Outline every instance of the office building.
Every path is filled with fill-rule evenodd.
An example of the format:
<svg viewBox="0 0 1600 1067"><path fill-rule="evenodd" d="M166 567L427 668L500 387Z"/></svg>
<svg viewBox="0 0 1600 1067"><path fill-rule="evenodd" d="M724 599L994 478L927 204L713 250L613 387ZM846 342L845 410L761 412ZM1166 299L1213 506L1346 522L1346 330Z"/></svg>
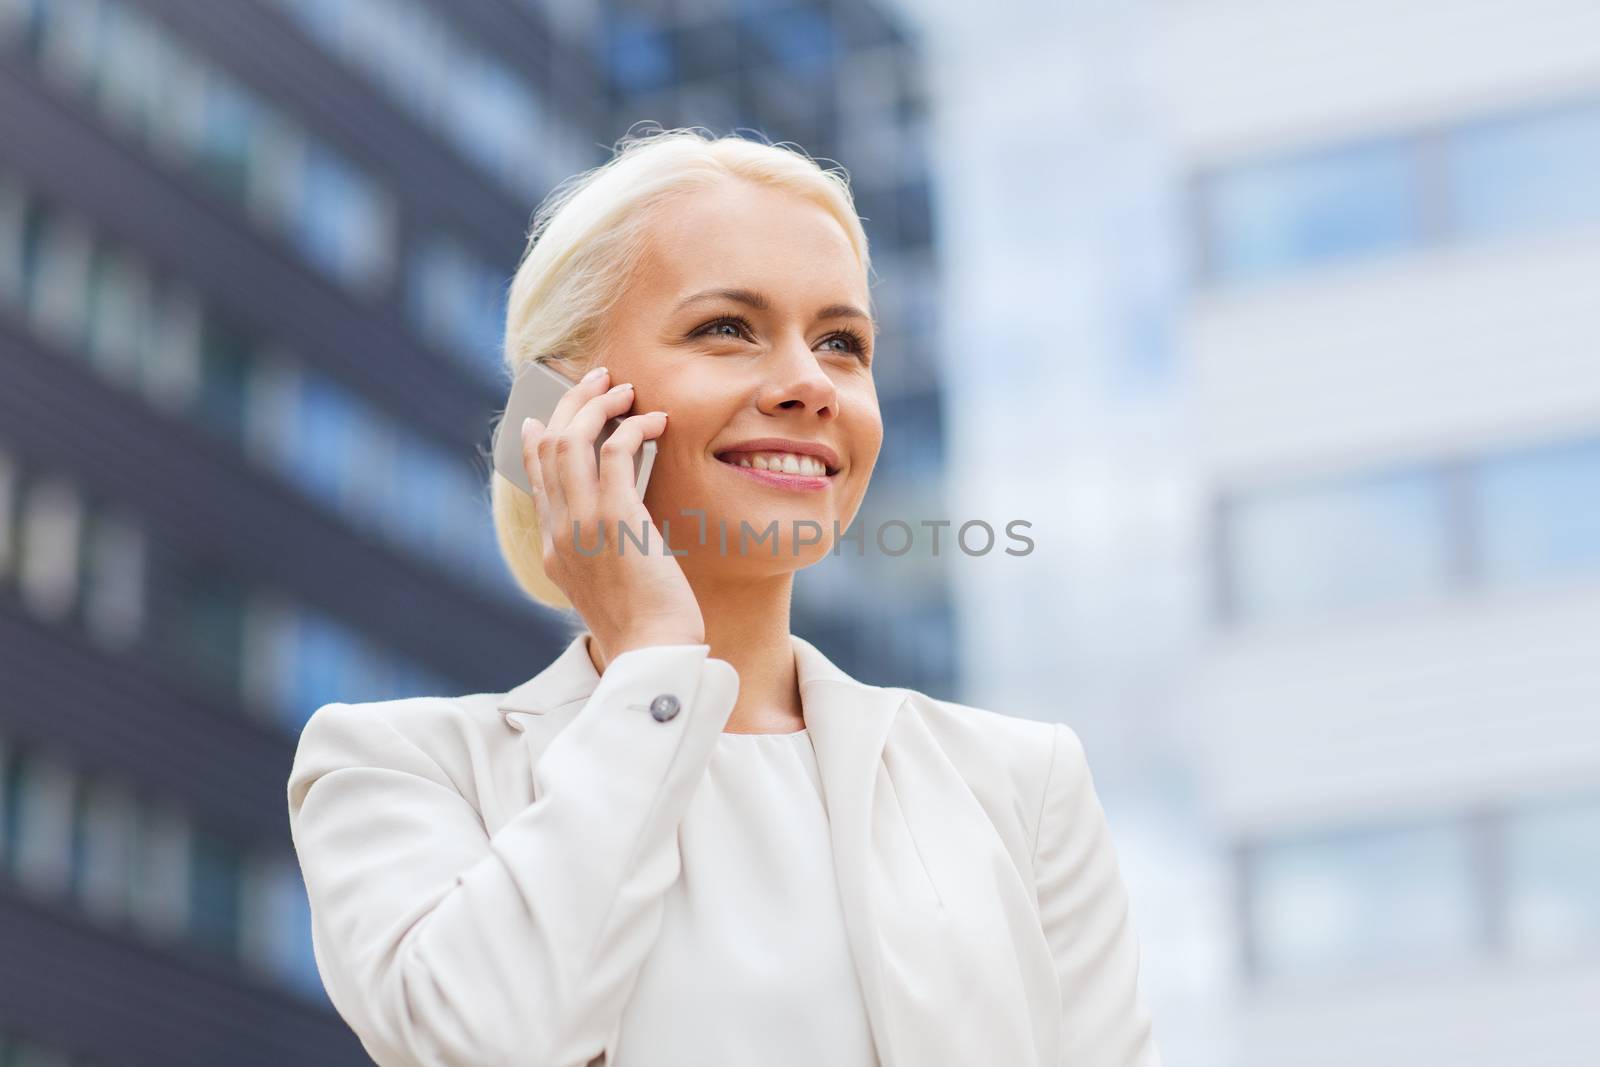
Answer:
<svg viewBox="0 0 1600 1067"><path fill-rule="evenodd" d="M1209 812L1230 844L1240 976L1236 1065L1438 1063L1487 1067L1572 1062L1594 1045L1600 981L1600 363L1600 14L1590 4L1552 3L1196 5L1175 16L1166 56L1175 136L1186 164L1195 286L1182 323L1204 478L1212 505L1213 624L1194 684Z"/></svg>
<svg viewBox="0 0 1600 1067"><path fill-rule="evenodd" d="M487 509L488 435L506 389L500 354L504 291L535 206L558 181L606 160L642 85L634 17L581 1L270 0L194 5L161 0L0 0L0 678L0 944L0 1064L220 1063L269 1065L367 1062L326 999L311 956L308 911L288 838L284 789L299 727L321 703L508 689L560 650L564 628L518 593L497 553ZM884 77L849 55L858 45L894 62L865 123L904 140L849 139L836 102L814 128L799 124L783 76L753 61L733 80L684 87L695 123L725 116L824 154L881 153L863 167L883 271L904 255L885 352L930 342L914 272L930 270L925 177L915 171L914 57L863 4L824 18L827 72ZM940 648L950 621L936 573L908 582L909 595L868 616L853 571L819 594L797 608L797 624L873 679L938 687L949 679ZM883 360L897 375L883 402L898 441L884 458L885 493L935 491L938 395L921 362ZM711 15L742 48L757 28L746 15Z"/></svg>

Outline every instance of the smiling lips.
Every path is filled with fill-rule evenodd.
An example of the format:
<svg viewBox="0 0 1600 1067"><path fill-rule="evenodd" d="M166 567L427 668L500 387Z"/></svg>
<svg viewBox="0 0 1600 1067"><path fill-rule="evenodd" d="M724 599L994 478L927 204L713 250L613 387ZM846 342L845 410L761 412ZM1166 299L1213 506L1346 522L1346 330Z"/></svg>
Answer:
<svg viewBox="0 0 1600 1067"><path fill-rule="evenodd" d="M783 473L824 476L838 473L840 462L837 452L824 442L801 439L770 436L745 440L716 453L716 458L727 463Z"/></svg>
<svg viewBox="0 0 1600 1067"><path fill-rule="evenodd" d="M791 452L775 452L744 452L724 454L723 461L741 467L809 477L825 477L828 473L827 466L819 457Z"/></svg>
<svg viewBox="0 0 1600 1067"><path fill-rule="evenodd" d="M718 457L721 462L747 476L774 487L794 490L813 491L827 488L831 477L826 466L817 457L793 453L759 452L724 453Z"/></svg>

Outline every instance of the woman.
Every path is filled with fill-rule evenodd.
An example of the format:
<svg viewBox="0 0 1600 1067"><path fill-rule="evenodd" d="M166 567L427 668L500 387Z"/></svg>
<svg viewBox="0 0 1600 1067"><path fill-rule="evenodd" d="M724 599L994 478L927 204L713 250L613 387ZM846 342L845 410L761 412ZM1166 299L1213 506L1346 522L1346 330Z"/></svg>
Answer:
<svg viewBox="0 0 1600 1067"><path fill-rule="evenodd" d="M495 528L514 576L535 599L574 612L581 631L552 664L510 692L322 706L304 729L287 790L292 829L311 904L317 962L335 1007L383 1067L718 1065L1156 1067L1159 1058L1137 987L1138 951L1118 864L1080 743L1071 729L857 682L788 628L793 573L826 555L861 505L883 436L874 383L868 247L844 177L780 146L677 129L625 141L614 159L558 191L541 210L510 291L505 356L512 370L541 357L579 381L549 420L522 427L531 496L495 479ZM633 487L633 456L648 438L659 450L644 501ZM592 445L608 417L624 417L597 464Z"/></svg>

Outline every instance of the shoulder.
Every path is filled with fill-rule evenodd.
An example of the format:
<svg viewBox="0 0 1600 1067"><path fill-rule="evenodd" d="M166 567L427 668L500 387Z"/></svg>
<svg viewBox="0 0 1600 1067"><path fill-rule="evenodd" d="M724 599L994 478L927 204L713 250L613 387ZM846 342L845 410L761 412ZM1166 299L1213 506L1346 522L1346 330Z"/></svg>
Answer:
<svg viewBox="0 0 1600 1067"><path fill-rule="evenodd" d="M1076 733L1066 724L1011 715L998 710L936 698L914 690L905 690L908 696L906 708L921 719L981 798L985 789L991 794L1007 794L1032 841L1036 835L1048 792L1057 787L1063 765L1082 760L1082 747Z"/></svg>
<svg viewBox="0 0 1600 1067"><path fill-rule="evenodd" d="M472 791L476 768L485 764L494 731L503 729L495 692L452 696L420 696L368 702L331 702L316 708L299 734L289 782L289 799L293 808L317 779L339 769L360 767L386 769L427 777L469 795Z"/></svg>

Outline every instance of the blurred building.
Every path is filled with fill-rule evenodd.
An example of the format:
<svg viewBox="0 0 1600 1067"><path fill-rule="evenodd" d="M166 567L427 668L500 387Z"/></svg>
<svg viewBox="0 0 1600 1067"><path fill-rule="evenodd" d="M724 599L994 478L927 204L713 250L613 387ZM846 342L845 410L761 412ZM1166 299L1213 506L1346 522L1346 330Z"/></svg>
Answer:
<svg viewBox="0 0 1600 1067"><path fill-rule="evenodd" d="M915 53L868 4L810 5L768 19L762 5L679 13L671 23L578 0L271 0L201 5L159 0L0 0L0 890L0 1064L361 1063L367 1058L325 999L311 954L305 898L288 839L283 792L299 727L321 703L509 688L560 650L563 628L517 595L494 546L485 490L490 424L506 393L499 352L504 293L534 207L556 182L607 159L610 144L638 119L749 128L852 166L881 274L881 388L889 435L873 498L884 507L935 509L939 480L939 393L925 357L932 327L920 282L933 270ZM939 691L950 686L949 609L937 570L843 558L801 582L795 627L865 677Z"/></svg>
<svg viewBox="0 0 1600 1067"><path fill-rule="evenodd" d="M1582 2L1202 4L1170 7L1165 63L1174 136L1187 165L1195 290L1185 310L1184 337L1204 477L1213 499L1214 624L1196 680L1204 795L1231 849L1243 987L1237 997L1237 1066L1443 1063L1505 1067L1579 1062L1600 1032L1600 358L1600 9Z"/></svg>

